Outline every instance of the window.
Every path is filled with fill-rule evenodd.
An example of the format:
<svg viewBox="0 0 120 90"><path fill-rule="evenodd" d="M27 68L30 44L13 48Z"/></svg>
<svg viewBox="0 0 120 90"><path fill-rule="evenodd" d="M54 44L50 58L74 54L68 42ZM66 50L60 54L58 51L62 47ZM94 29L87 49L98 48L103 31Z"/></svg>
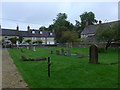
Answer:
<svg viewBox="0 0 120 90"><path fill-rule="evenodd" d="M36 40L36 37L32 37L32 40Z"/></svg>
<svg viewBox="0 0 120 90"><path fill-rule="evenodd" d="M35 34L35 31L32 31L32 34Z"/></svg>
<svg viewBox="0 0 120 90"><path fill-rule="evenodd" d="M45 40L44 36L43 38L42 36L41 40Z"/></svg>
<svg viewBox="0 0 120 90"><path fill-rule="evenodd" d="M40 31L40 34L42 34L42 31Z"/></svg>
<svg viewBox="0 0 120 90"><path fill-rule="evenodd" d="M50 35L53 35L53 33L50 33Z"/></svg>

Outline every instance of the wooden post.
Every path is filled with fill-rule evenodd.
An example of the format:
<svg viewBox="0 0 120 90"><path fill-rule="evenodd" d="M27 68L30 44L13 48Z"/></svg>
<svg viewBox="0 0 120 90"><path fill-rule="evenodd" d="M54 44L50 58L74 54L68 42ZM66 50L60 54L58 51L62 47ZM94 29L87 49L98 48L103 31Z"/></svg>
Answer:
<svg viewBox="0 0 120 90"><path fill-rule="evenodd" d="M48 77L50 77L50 65L51 67L50 61L50 57L48 57Z"/></svg>

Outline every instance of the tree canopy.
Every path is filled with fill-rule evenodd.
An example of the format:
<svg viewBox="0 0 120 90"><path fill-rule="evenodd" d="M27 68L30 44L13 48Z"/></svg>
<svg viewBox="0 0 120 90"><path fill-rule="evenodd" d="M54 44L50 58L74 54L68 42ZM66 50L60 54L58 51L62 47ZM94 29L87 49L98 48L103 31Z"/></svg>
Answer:
<svg viewBox="0 0 120 90"><path fill-rule="evenodd" d="M92 24L97 23L97 20L95 18L95 14L92 12L84 12L84 13L80 15L81 22L81 26L82 30L85 28L86 20L88 23L88 25L94 25Z"/></svg>
<svg viewBox="0 0 120 90"><path fill-rule="evenodd" d="M99 29L98 27L96 34L98 42L99 41L107 42L106 47L106 51L107 49L110 45L112 41L116 41L120 40L120 23L116 23L118 24L108 24L104 25L104 24L99 26Z"/></svg>

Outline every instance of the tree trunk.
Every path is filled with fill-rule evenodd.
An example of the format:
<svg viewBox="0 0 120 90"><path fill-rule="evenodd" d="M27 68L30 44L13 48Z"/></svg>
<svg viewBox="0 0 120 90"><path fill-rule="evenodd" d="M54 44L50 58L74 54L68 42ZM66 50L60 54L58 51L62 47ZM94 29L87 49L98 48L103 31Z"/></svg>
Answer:
<svg viewBox="0 0 120 90"><path fill-rule="evenodd" d="M109 46L110 46L112 41L110 40L108 40L105 48L107 50Z"/></svg>

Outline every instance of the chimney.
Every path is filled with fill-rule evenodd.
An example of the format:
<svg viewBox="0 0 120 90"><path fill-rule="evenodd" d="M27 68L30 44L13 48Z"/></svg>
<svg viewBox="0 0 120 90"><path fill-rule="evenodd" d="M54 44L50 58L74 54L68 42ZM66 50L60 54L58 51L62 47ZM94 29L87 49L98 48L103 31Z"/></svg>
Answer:
<svg viewBox="0 0 120 90"><path fill-rule="evenodd" d="M19 26L17 24L16 30L19 31Z"/></svg>
<svg viewBox="0 0 120 90"><path fill-rule="evenodd" d="M28 26L27 29L28 32L30 30L30 26Z"/></svg>
<svg viewBox="0 0 120 90"><path fill-rule="evenodd" d="M88 26L88 21L86 21L86 26Z"/></svg>
<svg viewBox="0 0 120 90"><path fill-rule="evenodd" d="M99 24L103 23L101 22L103 21L99 20Z"/></svg>

